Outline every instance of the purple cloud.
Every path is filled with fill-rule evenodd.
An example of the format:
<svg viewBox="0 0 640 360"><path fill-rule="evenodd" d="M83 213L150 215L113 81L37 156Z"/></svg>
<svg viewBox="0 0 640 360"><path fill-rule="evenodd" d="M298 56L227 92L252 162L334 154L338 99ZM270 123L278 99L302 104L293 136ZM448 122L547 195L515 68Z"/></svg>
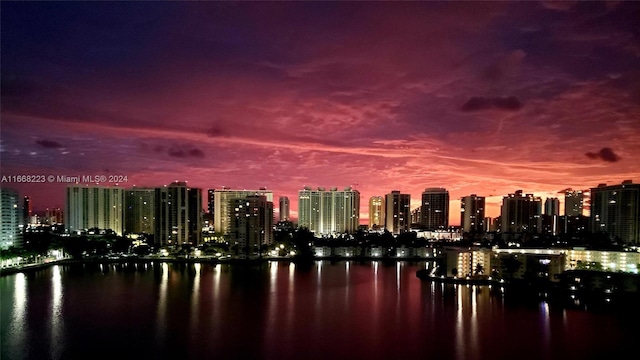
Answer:
<svg viewBox="0 0 640 360"><path fill-rule="evenodd" d="M514 96L510 96L508 97L495 97L491 98L481 97L471 97L466 103L462 105L461 110L467 112L471 112L492 109L496 109L512 111L517 111L523 107L522 103Z"/></svg>
<svg viewBox="0 0 640 360"><path fill-rule="evenodd" d="M605 147L607 148L602 148L599 152L595 153L591 152L587 152L585 155L589 158L594 160L599 159L608 162L616 162L620 160L621 158L616 154L615 154L611 148Z"/></svg>
<svg viewBox="0 0 640 360"><path fill-rule="evenodd" d="M62 145L55 141L43 139L44 140L40 140L36 141L37 144L43 147L48 148L58 148L62 147Z"/></svg>
<svg viewBox="0 0 640 360"><path fill-rule="evenodd" d="M181 146L175 145L168 149L168 155L172 157L181 158L193 157L196 158L204 158L204 152L198 148L187 146Z"/></svg>

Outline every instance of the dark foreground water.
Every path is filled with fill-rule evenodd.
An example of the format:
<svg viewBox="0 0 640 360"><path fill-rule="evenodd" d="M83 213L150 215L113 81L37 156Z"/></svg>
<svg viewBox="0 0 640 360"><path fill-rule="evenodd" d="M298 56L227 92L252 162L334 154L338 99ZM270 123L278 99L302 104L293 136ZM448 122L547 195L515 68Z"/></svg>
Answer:
<svg viewBox="0 0 640 360"><path fill-rule="evenodd" d="M602 359L636 353L640 325L637 307L624 311L617 303L601 307L569 306L563 301L539 300L534 296L514 296L495 288L432 283L417 279L414 273L428 263L338 262L319 261L307 266L279 261L249 266L200 264L61 265L29 273L0 277L1 305L1 359L392 359Z"/></svg>

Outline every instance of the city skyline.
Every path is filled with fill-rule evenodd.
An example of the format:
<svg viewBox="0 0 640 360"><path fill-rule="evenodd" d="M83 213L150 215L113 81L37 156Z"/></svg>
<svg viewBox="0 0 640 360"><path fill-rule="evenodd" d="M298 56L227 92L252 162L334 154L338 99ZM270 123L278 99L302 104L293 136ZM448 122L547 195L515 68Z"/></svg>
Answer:
<svg viewBox="0 0 640 360"><path fill-rule="evenodd" d="M128 186L124 184L117 184L113 185L98 183L81 183L67 184L63 190L66 194L64 203L68 204L68 194L70 189L87 188L95 188L103 190L110 189L118 189L124 193L143 192L153 191L157 189L164 189L176 184L181 184L200 191L201 205L202 214L212 214L211 205L225 203L219 199L215 201L211 194L231 194L242 194L246 195L253 194L268 195L268 201L274 205L274 220L279 219L280 213L279 208L284 197L290 203L288 196L273 194L272 190L266 188L254 189L237 189L226 187L219 189L206 189L190 186L185 182L175 181L175 182L156 187L146 186ZM381 196L374 195L365 200L366 204L360 205L359 220L360 225L370 225L370 209L372 199L382 199L382 204L386 203L385 197L399 190L393 190ZM581 194L586 194L584 207L579 213L577 208L573 208L571 212L572 216L582 215L588 217L590 215L588 202L591 189L604 185L611 186L617 186L624 183L637 184L631 178L619 183L598 184L588 189L581 190ZM457 199L448 199L449 207L462 208L461 204L466 198L485 197L477 194L470 194ZM514 195L510 193L496 196L499 212L494 216L485 214L485 217L494 219L500 216L504 199L509 198ZM449 215L450 226L463 226L461 219L461 212ZM315 187L307 187L299 190L299 194L305 191L313 191L330 192L339 188ZM48 206L44 206L33 211L34 215L45 214L52 210L60 210L60 208ZM18 192L17 187L7 186L1 187L10 191L16 191L20 199L31 197ZM566 198L558 197L540 198L541 201L552 200L564 205ZM536 194L529 193L518 188L514 193L524 193L539 198ZM409 212L421 210L423 206L419 204L414 208L410 207ZM540 214L549 215L546 207L541 207ZM298 214L299 209L288 208L289 212ZM289 220L297 223L299 218L290 216ZM563 207L561 212L550 215L558 215L565 212ZM218 210L219 214L216 218L220 217L224 211ZM278 208L277 206L274 198L278 198ZM217 227L227 228L223 224ZM366 206L366 211L361 210ZM575 191L567 191L571 194ZM409 197L413 195L406 193ZM439 190L446 190L444 187ZM424 195L424 192L418 195ZM411 204L415 203L411 200Z"/></svg>
<svg viewBox="0 0 640 360"><path fill-rule="evenodd" d="M485 216L498 217L503 196L519 190L543 199L558 197L564 214L564 189L582 190L640 179L640 50L637 26L638 2L401 2L319 2L236 3L226 2L106 2L2 2L2 97L0 149L2 175L128 176L122 187L160 187L178 180L200 189L268 189L290 199L291 218L298 218L297 192L305 187L352 187L360 192L360 220L367 223L368 199L398 190L411 196L411 211L421 205L420 194L427 188L445 188L450 194L449 224L460 224L460 199L473 193L486 198ZM1 187L14 188L31 199L33 210L64 207L66 183L32 183L2 182Z"/></svg>

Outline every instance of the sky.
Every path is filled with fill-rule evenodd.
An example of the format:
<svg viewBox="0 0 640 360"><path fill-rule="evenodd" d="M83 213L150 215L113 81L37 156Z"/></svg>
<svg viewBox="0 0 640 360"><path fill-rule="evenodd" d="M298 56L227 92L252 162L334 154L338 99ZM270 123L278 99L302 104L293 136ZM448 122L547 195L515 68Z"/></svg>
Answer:
<svg viewBox="0 0 640 360"><path fill-rule="evenodd" d="M179 180L197 188L268 189L291 200L292 217L297 218L297 193L304 187L353 187L361 193L361 223L368 223L368 198L398 190L411 195L412 209L418 207L424 188L445 187L450 193L450 225L460 224L460 198L472 194L487 197L486 216L498 217L502 197L519 189L543 198L560 197L565 189L585 190L603 183L640 182L640 2L427 1L422 2L0 2L1 83L0 166L1 175L127 175L120 187L157 187ZM1 183L31 197L34 210L64 206L66 183L20 183L9 181Z"/></svg>

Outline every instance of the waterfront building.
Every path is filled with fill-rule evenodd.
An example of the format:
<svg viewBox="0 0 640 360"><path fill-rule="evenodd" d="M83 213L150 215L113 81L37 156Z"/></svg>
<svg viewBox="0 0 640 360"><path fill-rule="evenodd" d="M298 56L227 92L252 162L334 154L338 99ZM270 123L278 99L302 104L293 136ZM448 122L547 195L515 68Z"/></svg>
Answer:
<svg viewBox="0 0 640 360"><path fill-rule="evenodd" d="M486 277L490 276L492 263L493 252L489 249L450 247L442 247L440 256L442 260L442 275L452 278L465 278L473 276L482 276Z"/></svg>
<svg viewBox="0 0 640 360"><path fill-rule="evenodd" d="M565 250L555 251L549 251L545 249L528 249L525 251L514 251L514 249L497 249L492 251L490 270L489 274L505 279L523 279L530 277L539 280L546 280L552 282L560 282L559 275L565 271L567 263Z"/></svg>
<svg viewBox="0 0 640 360"><path fill-rule="evenodd" d="M125 190L124 221L125 223L124 234L154 234L155 228L155 188L131 188Z"/></svg>
<svg viewBox="0 0 640 360"><path fill-rule="evenodd" d="M309 187L305 187L298 193L298 226L306 228L317 235L334 235L344 233L352 233L357 231L359 226L360 193L350 187L346 187L343 191L339 191L335 186L329 190L319 186L316 191Z"/></svg>
<svg viewBox="0 0 640 360"><path fill-rule="evenodd" d="M593 232L598 232L607 233L611 239L618 240L624 244L637 246L640 242L640 184L635 184L630 180L625 180L621 184L608 186L605 184L600 184L596 187L591 189L591 226Z"/></svg>
<svg viewBox="0 0 640 360"><path fill-rule="evenodd" d="M482 268L485 276L499 276L505 278L522 279L528 274L536 273L549 281L557 281L563 272L573 270L593 270L619 273L638 274L640 261L640 252L587 250L582 248L566 249L534 249L530 248L510 249L491 249L472 247L443 247L441 255L446 276L460 278L477 275L477 270Z"/></svg>
<svg viewBox="0 0 640 360"><path fill-rule="evenodd" d="M559 282L559 276L567 269L566 250L517 249L498 249L451 247L446 247L442 250L443 268L443 276L462 279L475 277L489 279L523 279L528 276L533 276L537 279Z"/></svg>
<svg viewBox="0 0 640 360"><path fill-rule="evenodd" d="M22 248L23 213L20 202L18 191L14 189L4 188L0 188L0 249L6 249L10 247Z"/></svg>
<svg viewBox="0 0 640 360"><path fill-rule="evenodd" d="M398 190L394 190L385 196L385 203L386 209L385 213L386 229L393 234L397 235L404 232L409 231L411 219L410 214L410 194L403 194Z"/></svg>
<svg viewBox="0 0 640 360"><path fill-rule="evenodd" d="M461 218L460 222L463 232L476 233L480 233L485 231L485 197L474 194L469 195L461 198Z"/></svg>
<svg viewBox="0 0 640 360"><path fill-rule="evenodd" d="M289 198L285 196L281 196L279 199L279 218L281 222L285 222L290 220L290 202Z"/></svg>
<svg viewBox="0 0 640 360"><path fill-rule="evenodd" d="M271 245L273 242L273 203L267 200L267 197L263 195L250 195L244 198L233 200L233 217L230 232L230 240L236 247L237 252L236 255L240 258L255 258L261 256L265 245Z"/></svg>
<svg viewBox="0 0 640 360"><path fill-rule="evenodd" d="M422 198L419 223L421 227L427 230L448 229L449 213L449 192L443 188L427 188L422 194Z"/></svg>
<svg viewBox="0 0 640 360"><path fill-rule="evenodd" d="M230 233L231 222L233 211L234 200L247 198L247 196L258 195L266 196L267 200L268 201L273 203L273 192L265 188L261 188L257 190L235 190L225 187L213 190L213 198L209 202L213 201L213 206L214 228L216 232L226 235Z"/></svg>
<svg viewBox="0 0 640 360"><path fill-rule="evenodd" d="M156 245L163 246L183 245L187 244L197 246L202 242L202 190L197 188L191 188L187 186L186 182L175 182L167 186L155 189L155 226L154 237Z"/></svg>
<svg viewBox="0 0 640 360"><path fill-rule="evenodd" d="M380 196L372 196L369 200L369 229L376 229L380 227L384 227L385 221L385 204L384 197Z"/></svg>
<svg viewBox="0 0 640 360"><path fill-rule="evenodd" d="M518 190L513 194L503 197L503 203L501 207L501 233L539 233L541 228L541 218L542 202L540 197L536 197L531 194L523 195L522 190Z"/></svg>
<svg viewBox="0 0 640 360"><path fill-rule="evenodd" d="M574 248L566 252L567 258L567 265L566 270L584 269L587 268L613 272L621 272L638 274L640 263L640 252L614 251L592 250Z"/></svg>
<svg viewBox="0 0 640 360"><path fill-rule="evenodd" d="M89 229L96 228L102 230L111 230L119 236L123 235L124 226L123 221L124 189L116 187L82 186L74 186L67 187L65 217L66 215L65 227L71 233L82 233Z"/></svg>

